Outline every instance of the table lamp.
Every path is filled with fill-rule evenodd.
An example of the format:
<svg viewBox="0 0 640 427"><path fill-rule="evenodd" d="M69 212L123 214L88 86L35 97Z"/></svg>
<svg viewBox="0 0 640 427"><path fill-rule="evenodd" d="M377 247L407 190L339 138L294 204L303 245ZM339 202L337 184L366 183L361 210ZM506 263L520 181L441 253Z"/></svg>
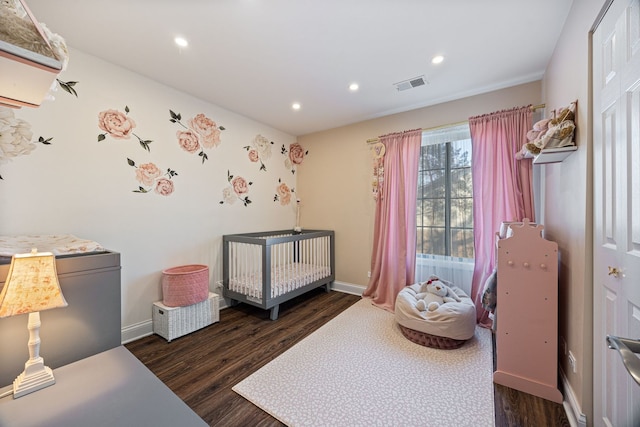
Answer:
<svg viewBox="0 0 640 427"><path fill-rule="evenodd" d="M28 345L30 358L25 364L25 370L13 381L13 397L17 398L54 384L55 380L52 370L44 364L44 359L39 356L40 341L39 330L41 325L39 312L49 309L68 306L62 294L57 275L54 254L47 252L38 253L35 248L29 254L17 254L12 257L10 268L3 288L0 294L0 318L29 313L28 323L29 337Z"/></svg>

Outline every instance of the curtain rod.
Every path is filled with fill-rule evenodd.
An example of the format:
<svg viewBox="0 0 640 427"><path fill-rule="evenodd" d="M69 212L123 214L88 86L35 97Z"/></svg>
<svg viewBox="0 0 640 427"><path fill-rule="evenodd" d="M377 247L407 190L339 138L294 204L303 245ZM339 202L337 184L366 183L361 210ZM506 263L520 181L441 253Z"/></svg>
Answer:
<svg viewBox="0 0 640 427"><path fill-rule="evenodd" d="M424 132L425 131L436 130L444 128L456 126L468 123L468 121L463 121L459 122L443 125L432 127L426 128L424 128L420 129ZM373 138L371 139L367 139L367 143L370 144L375 143L379 141L379 138Z"/></svg>
<svg viewBox="0 0 640 427"><path fill-rule="evenodd" d="M454 123L444 125L434 126L436 127L423 128L421 129L423 132L426 131L436 130L460 125L467 123L468 123L468 120L464 121L462 121ZM539 104L530 107L532 111L539 110L537 109L545 108L546 104ZM373 144L379 142L379 138L372 138L366 140L367 144Z"/></svg>

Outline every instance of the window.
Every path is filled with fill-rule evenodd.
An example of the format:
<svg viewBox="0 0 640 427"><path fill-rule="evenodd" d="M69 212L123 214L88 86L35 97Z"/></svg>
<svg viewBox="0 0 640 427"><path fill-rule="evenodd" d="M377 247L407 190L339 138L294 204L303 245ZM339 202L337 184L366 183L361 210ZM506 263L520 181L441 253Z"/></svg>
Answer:
<svg viewBox="0 0 640 427"><path fill-rule="evenodd" d="M417 204L417 253L465 258L474 258L473 233L473 208L471 162L472 148L468 125L467 123L423 132L418 179Z"/></svg>

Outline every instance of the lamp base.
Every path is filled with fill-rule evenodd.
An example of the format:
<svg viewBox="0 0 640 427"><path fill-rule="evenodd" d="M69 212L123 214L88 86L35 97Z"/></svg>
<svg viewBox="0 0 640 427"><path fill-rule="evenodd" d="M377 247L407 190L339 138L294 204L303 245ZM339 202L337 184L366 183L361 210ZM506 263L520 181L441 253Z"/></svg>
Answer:
<svg viewBox="0 0 640 427"><path fill-rule="evenodd" d="M43 358L39 357L33 360L28 360L25 365L25 369L13 382L14 399L36 391L49 386L55 384L55 379L52 370L44 364Z"/></svg>

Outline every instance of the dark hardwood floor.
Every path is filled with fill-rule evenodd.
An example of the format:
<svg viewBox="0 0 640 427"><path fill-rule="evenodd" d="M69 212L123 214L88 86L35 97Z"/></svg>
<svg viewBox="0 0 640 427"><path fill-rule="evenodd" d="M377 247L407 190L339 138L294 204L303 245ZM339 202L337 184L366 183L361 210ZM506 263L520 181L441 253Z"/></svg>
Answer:
<svg viewBox="0 0 640 427"><path fill-rule="evenodd" d="M163 338L153 335L129 343L125 346L191 408L211 426L282 426L283 424L232 391L231 387L285 351L360 299L356 296L337 292L326 293L320 288L281 305L278 321L269 321L269 312L242 304L220 311L220 322L167 343ZM496 427L509 426L570 426L561 405L502 386L494 385Z"/></svg>

